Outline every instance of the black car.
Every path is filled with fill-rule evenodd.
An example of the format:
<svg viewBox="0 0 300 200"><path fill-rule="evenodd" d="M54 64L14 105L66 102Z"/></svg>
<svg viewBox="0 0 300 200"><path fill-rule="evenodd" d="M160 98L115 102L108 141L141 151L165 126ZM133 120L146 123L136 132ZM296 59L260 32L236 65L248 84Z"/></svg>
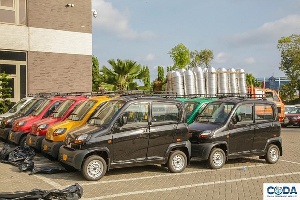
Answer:
<svg viewBox="0 0 300 200"><path fill-rule="evenodd" d="M81 171L84 177L88 180L98 180L103 177L107 170L115 168L142 165L157 164L161 164L168 167L169 171L174 172L182 172L185 168L189 161L191 149L187 125L184 118L184 108L182 102L170 99L153 97L140 97L125 96L109 101L94 114L86 125L68 134L65 141L65 145L60 148L59 153L59 159L64 166L70 166Z"/></svg>
<svg viewBox="0 0 300 200"><path fill-rule="evenodd" d="M282 141L280 135L281 131L281 127L280 123L277 119L277 108L275 103L265 100L260 100L236 98L225 98L208 104L205 108L197 117L194 123L190 125L189 129L192 136L190 139L192 146L192 157L202 160L208 160L209 167L215 169L221 168L225 163L229 159L248 156L258 156L265 159L269 163L276 163L282 154Z"/></svg>

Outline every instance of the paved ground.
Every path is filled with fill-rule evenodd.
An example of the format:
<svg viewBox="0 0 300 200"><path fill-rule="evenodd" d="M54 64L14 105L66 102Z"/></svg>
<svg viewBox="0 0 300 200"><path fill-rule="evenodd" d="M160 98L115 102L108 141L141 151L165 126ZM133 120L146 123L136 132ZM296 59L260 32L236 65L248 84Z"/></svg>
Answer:
<svg viewBox="0 0 300 200"><path fill-rule="evenodd" d="M193 161L189 167L182 173L178 174L169 173L164 169L159 166L151 166L116 169L109 171L100 181L94 182L85 181L79 172L64 173L56 174L44 174L28 175L28 172L19 172L16 167L8 164L0 163L0 192L29 191L35 188L48 190L56 188L61 189L78 182L83 187L84 191L83 199L87 200L102 199L170 199L174 200L179 199L223 199L238 200L251 199L255 200L263 198L263 183L277 182L282 183L300 183L300 147L299 143L300 135L300 128L296 127L282 129L283 146L284 154L278 163L271 165L255 157L242 159L230 160L222 169L216 170L207 169L205 162ZM41 155L37 155L34 162L38 165L54 165L58 167L59 163L49 160ZM0 148L4 145L0 142ZM246 170L241 169L245 166Z"/></svg>

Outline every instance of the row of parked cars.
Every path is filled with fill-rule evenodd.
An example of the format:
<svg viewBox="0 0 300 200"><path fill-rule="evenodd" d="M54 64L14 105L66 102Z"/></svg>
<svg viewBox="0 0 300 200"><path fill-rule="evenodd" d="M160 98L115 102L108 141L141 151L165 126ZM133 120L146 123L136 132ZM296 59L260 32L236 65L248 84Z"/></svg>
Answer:
<svg viewBox="0 0 300 200"><path fill-rule="evenodd" d="M82 95L77 96L30 97L23 99L11 109L15 111L1 115L0 137L7 142L22 146L27 145L54 159L58 159L66 169L78 169L87 180L98 180L103 177L108 170L115 168L140 165L157 164L167 167L170 172L182 172L192 159L207 160L208 166L213 169L218 169L224 166L225 162L229 159L245 156L258 156L270 163L276 163L282 153L282 144L280 135L281 125L278 120L276 104L271 101L240 98L175 98L151 96L129 95L109 97L104 95L88 97Z"/></svg>

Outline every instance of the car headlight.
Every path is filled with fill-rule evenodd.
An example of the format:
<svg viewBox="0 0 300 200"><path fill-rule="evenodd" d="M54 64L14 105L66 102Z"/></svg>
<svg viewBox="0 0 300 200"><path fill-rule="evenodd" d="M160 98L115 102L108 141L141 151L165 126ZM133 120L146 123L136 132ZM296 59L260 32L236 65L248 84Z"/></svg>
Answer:
<svg viewBox="0 0 300 200"><path fill-rule="evenodd" d="M60 129L56 129L53 134L55 135L53 136L56 136L64 134L66 132L67 128L58 128Z"/></svg>
<svg viewBox="0 0 300 200"><path fill-rule="evenodd" d="M13 119L10 119L2 121L2 125L6 126L11 124L12 120Z"/></svg>
<svg viewBox="0 0 300 200"><path fill-rule="evenodd" d="M202 139L208 138L212 136L213 136L214 132L215 131L210 130L207 130L203 131L200 135L199 133L199 138Z"/></svg>
<svg viewBox="0 0 300 200"><path fill-rule="evenodd" d="M46 129L48 126L48 124L41 124L43 125L39 125L38 128L39 129Z"/></svg>
<svg viewBox="0 0 300 200"><path fill-rule="evenodd" d="M75 139L74 143L77 144L81 144L88 141L91 137L91 135L89 134L84 134L79 136Z"/></svg>
<svg viewBox="0 0 300 200"><path fill-rule="evenodd" d="M26 123L26 121L22 121L18 122L17 126L24 126Z"/></svg>

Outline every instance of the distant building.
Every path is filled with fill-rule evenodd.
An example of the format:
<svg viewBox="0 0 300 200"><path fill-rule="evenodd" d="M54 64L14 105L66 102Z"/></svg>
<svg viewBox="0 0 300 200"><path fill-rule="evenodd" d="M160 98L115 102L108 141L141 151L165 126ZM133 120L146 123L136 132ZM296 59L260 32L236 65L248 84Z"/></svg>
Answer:
<svg viewBox="0 0 300 200"><path fill-rule="evenodd" d="M0 0L0 72L6 72L12 79L9 84L13 89L11 101L15 102L28 94L32 94L42 92L71 92L80 91L84 92L92 90L92 27L91 0L76 1L56 0Z"/></svg>
<svg viewBox="0 0 300 200"><path fill-rule="evenodd" d="M276 77L272 76L268 78L257 78L258 81L262 82L262 86L264 81L265 81L265 88L269 88L277 91L282 88L283 85L288 83L291 81L286 77Z"/></svg>

